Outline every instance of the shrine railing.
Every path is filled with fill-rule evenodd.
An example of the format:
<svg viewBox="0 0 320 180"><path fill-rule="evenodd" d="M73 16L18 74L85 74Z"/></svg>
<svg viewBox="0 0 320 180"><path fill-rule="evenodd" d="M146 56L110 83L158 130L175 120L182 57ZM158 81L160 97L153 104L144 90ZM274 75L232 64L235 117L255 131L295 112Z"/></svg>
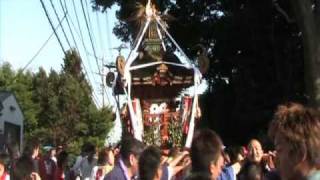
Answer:
<svg viewBox="0 0 320 180"><path fill-rule="evenodd" d="M164 125L168 125L172 120L177 121L181 120L180 119L180 112L165 112L167 113L155 114L150 114L148 113L144 114L143 119L144 125L147 126Z"/></svg>

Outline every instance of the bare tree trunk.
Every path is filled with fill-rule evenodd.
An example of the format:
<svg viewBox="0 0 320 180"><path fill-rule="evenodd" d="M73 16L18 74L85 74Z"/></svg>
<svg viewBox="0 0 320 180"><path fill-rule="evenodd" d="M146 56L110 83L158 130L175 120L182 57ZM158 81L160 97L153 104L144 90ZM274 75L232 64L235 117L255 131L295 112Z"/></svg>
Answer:
<svg viewBox="0 0 320 180"><path fill-rule="evenodd" d="M299 27L302 32L303 37L304 53L304 63L305 83L307 95L310 96L309 103L318 107L320 107L320 32L319 23L320 19L319 12L319 8L320 8L318 4L314 4L309 0L292 0L291 3L294 9L296 17L297 22Z"/></svg>

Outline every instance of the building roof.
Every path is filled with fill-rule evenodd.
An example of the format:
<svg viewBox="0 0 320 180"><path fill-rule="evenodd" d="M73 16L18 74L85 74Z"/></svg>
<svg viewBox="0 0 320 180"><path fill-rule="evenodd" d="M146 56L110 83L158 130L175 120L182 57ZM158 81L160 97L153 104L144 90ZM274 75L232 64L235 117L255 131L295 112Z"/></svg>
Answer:
<svg viewBox="0 0 320 180"><path fill-rule="evenodd" d="M7 91L0 91L0 102L2 102L8 98L9 96L13 95L11 92Z"/></svg>
<svg viewBox="0 0 320 180"><path fill-rule="evenodd" d="M4 90L0 90L0 113L4 107L3 103L5 103L3 102L11 96L14 98L15 104L17 104L18 112L19 110L22 114L24 117L24 115L21 108L20 104L18 102L16 97L14 93L9 91Z"/></svg>

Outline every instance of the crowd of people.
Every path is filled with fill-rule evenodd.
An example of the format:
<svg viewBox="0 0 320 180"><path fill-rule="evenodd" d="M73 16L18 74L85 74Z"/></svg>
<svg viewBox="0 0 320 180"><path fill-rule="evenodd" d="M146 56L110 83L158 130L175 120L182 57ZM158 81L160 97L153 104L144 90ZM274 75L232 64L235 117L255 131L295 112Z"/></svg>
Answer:
<svg viewBox="0 0 320 180"><path fill-rule="evenodd" d="M229 148L225 147L219 135L212 130L206 129L197 130L190 149L173 148L168 154L164 154L160 148L155 146L146 146L141 142L131 137L124 137L117 147L106 147L97 152L95 145L88 143L83 146L80 154L70 167L69 162L69 153L62 148L52 148L43 156L39 156L40 144L37 140L28 142L21 156L15 159L11 159L4 154L0 155L0 180L11 179L23 180L28 179L37 180L41 179L48 180L78 179L107 180L228 180L279 180L320 180L320 114L318 110L295 103L289 103L284 105L280 105L276 111L269 127L269 136L275 147L274 151L264 152L261 142L252 138L246 146Z"/></svg>

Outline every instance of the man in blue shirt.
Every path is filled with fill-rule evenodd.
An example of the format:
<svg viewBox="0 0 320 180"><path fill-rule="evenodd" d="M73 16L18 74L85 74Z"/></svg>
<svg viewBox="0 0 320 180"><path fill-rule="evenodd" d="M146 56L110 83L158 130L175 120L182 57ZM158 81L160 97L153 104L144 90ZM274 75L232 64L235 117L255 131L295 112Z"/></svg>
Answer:
<svg viewBox="0 0 320 180"><path fill-rule="evenodd" d="M133 138L129 137L122 140L120 150L120 157L118 161L113 170L108 173L104 178L104 180L132 180L137 179L138 167L138 160L141 153L143 152L144 148L144 144L141 142Z"/></svg>

